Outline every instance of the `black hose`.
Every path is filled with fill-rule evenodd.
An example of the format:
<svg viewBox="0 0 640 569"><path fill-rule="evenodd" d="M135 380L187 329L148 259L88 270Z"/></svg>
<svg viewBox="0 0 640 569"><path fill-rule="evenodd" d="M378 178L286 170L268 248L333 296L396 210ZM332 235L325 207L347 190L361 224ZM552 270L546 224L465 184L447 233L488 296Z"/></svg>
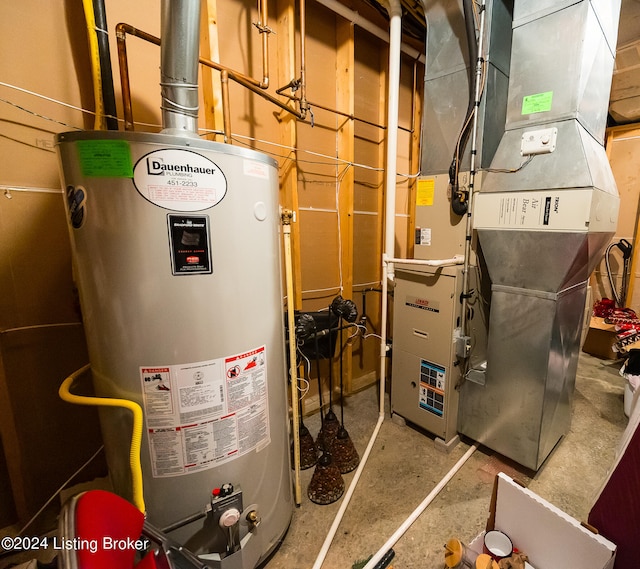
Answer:
<svg viewBox="0 0 640 569"><path fill-rule="evenodd" d="M624 308L625 306L628 286L628 279L629 263L633 247L626 239L622 239L617 243L611 243L607 248L604 256L608 279L612 290L612 294L616 303L619 308ZM621 290L619 294L616 288L611 270L609 256L611 251L614 247L618 247L623 255L623 269Z"/></svg>
<svg viewBox="0 0 640 569"><path fill-rule="evenodd" d="M118 130L118 125L116 103L108 38L106 13L104 0L93 0L94 16L96 28L101 74L102 96L107 128L109 130Z"/></svg>
<svg viewBox="0 0 640 569"><path fill-rule="evenodd" d="M343 399L344 401L343 386L343 337L342 316L339 316L340 334L339 332L340 352L339 372L340 376L340 405L341 417L340 422L342 427L344 428L344 406Z"/></svg>
<svg viewBox="0 0 640 569"><path fill-rule="evenodd" d="M318 334L314 333L313 337L316 357L315 359L316 365L316 369L318 384L318 389L319 407L321 420L321 424L324 424L323 404L322 397L322 386L320 368L320 354L319 349Z"/></svg>
<svg viewBox="0 0 640 569"><path fill-rule="evenodd" d="M332 366L335 349L334 345L332 343L333 338L331 332L331 305L329 308L329 408L327 414L332 416L333 412L332 409L333 381L333 377Z"/></svg>

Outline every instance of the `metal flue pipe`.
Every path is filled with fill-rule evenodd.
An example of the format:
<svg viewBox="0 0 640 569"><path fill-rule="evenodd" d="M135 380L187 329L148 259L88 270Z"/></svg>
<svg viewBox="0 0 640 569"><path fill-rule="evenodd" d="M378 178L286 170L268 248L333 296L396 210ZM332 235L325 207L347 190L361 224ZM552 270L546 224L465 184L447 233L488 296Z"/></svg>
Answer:
<svg viewBox="0 0 640 569"><path fill-rule="evenodd" d="M163 0L161 11L161 82L163 133L197 137L198 127L197 123L199 106L198 87L199 36L200 22L200 0Z"/></svg>

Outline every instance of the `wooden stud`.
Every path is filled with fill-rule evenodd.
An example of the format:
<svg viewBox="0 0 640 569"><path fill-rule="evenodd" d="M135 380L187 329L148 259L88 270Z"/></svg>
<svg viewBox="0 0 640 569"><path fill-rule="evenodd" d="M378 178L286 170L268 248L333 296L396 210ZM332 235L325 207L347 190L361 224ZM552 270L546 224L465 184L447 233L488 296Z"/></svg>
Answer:
<svg viewBox="0 0 640 569"><path fill-rule="evenodd" d="M299 216L297 155L295 150L297 146L297 122L294 116L284 111L280 115L280 140L282 145L295 149L288 152L286 158L279 160L281 204L283 207L292 211L294 215L294 221L291 226L291 243L292 253L294 298L292 304L295 309L302 309L302 281L300 257L300 233L298 220ZM278 0L277 7L277 18L278 42L277 57L279 62L278 69L278 85L287 85L291 79L296 78L295 47L296 34L295 29L296 22L295 9L295 2L291 0Z"/></svg>
<svg viewBox="0 0 640 569"><path fill-rule="evenodd" d="M354 217L354 170L351 164L355 161L354 120L336 114L338 159L342 162L338 163L338 198L342 292L343 299L353 299L353 253L354 237L353 233ZM355 109L355 72L354 23L336 17L336 49L337 53L336 64L336 100L337 108L353 116ZM342 352L345 393L350 393L352 388L352 345L348 341ZM343 339L349 336L343 333Z"/></svg>
<svg viewBox="0 0 640 569"><path fill-rule="evenodd" d="M212 130L221 130L223 126L222 90L219 72L206 66L201 66L205 128ZM216 0L208 0L202 4L201 17L201 26L200 49L201 56L215 62L220 62L217 21L217 9Z"/></svg>

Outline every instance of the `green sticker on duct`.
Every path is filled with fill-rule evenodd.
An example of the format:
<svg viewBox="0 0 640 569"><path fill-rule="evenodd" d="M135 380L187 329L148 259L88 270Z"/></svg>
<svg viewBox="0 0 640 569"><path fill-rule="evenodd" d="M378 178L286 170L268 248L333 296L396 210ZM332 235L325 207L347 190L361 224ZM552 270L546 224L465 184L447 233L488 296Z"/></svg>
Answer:
<svg viewBox="0 0 640 569"><path fill-rule="evenodd" d="M118 140L79 140L77 144L80 166L84 177L112 177L133 178L133 167L130 148L128 141Z"/></svg>
<svg viewBox="0 0 640 569"><path fill-rule="evenodd" d="M525 115L542 112L546 112L551 110L553 94L553 91L545 92L523 97L522 110L522 115Z"/></svg>

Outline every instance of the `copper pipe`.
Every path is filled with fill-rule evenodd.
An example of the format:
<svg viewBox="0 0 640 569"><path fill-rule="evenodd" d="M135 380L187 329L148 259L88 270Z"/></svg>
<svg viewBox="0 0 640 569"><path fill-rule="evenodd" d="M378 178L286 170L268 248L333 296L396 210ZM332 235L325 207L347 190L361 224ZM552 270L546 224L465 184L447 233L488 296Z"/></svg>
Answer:
<svg viewBox="0 0 640 569"><path fill-rule="evenodd" d="M133 119L130 86L126 48L126 33L158 46L162 45L160 39L154 36L125 23L119 23L116 27L118 54L125 121L125 130L133 130ZM216 62L200 57L199 62L204 65L222 72L226 71L230 79L255 93L300 119L304 120L306 113L299 112L265 92L261 89L255 79L248 77L241 73L232 70Z"/></svg>
<svg viewBox="0 0 640 569"><path fill-rule="evenodd" d="M258 0L258 10L260 17L258 24L256 25L262 38L262 54L263 80L258 86L264 89L268 88L269 84L269 55L268 38L271 30L268 26L268 8L267 0Z"/></svg>
<svg viewBox="0 0 640 569"><path fill-rule="evenodd" d="M300 85L300 108L303 120L305 118L308 110L308 103L306 99L306 0L300 0L300 62L301 66L299 87Z"/></svg>
<svg viewBox="0 0 640 569"><path fill-rule="evenodd" d="M125 44L125 35L128 34L137 37L155 45L160 46L161 42L160 38L136 28L130 24L124 23L119 23L116 27L116 32L119 40L122 35L121 43ZM231 69L213 61L200 58L199 62L219 71L225 70L229 72L229 77L232 78L238 77L249 83L264 89L268 87L269 78L266 78L266 84L246 75Z"/></svg>
<svg viewBox="0 0 640 569"><path fill-rule="evenodd" d="M386 130L387 126L367 120L352 114L344 112L307 100L307 108L316 107L327 111L350 119L355 121L364 123L379 129ZM401 126L397 128L408 133L413 133L415 129ZM300 102L300 98L290 95L284 94L284 96L294 101ZM282 89L288 88L286 86Z"/></svg>
<svg viewBox="0 0 640 569"><path fill-rule="evenodd" d="M126 33L123 27L126 24L117 24L116 29L117 47L119 66L119 70L122 94L124 119L124 126L126 131L133 131L134 127L132 105L127 55L126 46Z"/></svg>
<svg viewBox="0 0 640 569"><path fill-rule="evenodd" d="M238 76L235 76L229 71L229 78L275 105L293 115L299 119L304 120L307 112L298 111L290 107L272 96L266 92L259 89ZM205 65L207 65L206 61L200 60Z"/></svg>
<svg viewBox="0 0 640 569"><path fill-rule="evenodd" d="M229 104L229 75L227 71L223 70L220 75L221 80L222 94L223 121L224 139L224 143L229 143L231 140L230 113Z"/></svg>

